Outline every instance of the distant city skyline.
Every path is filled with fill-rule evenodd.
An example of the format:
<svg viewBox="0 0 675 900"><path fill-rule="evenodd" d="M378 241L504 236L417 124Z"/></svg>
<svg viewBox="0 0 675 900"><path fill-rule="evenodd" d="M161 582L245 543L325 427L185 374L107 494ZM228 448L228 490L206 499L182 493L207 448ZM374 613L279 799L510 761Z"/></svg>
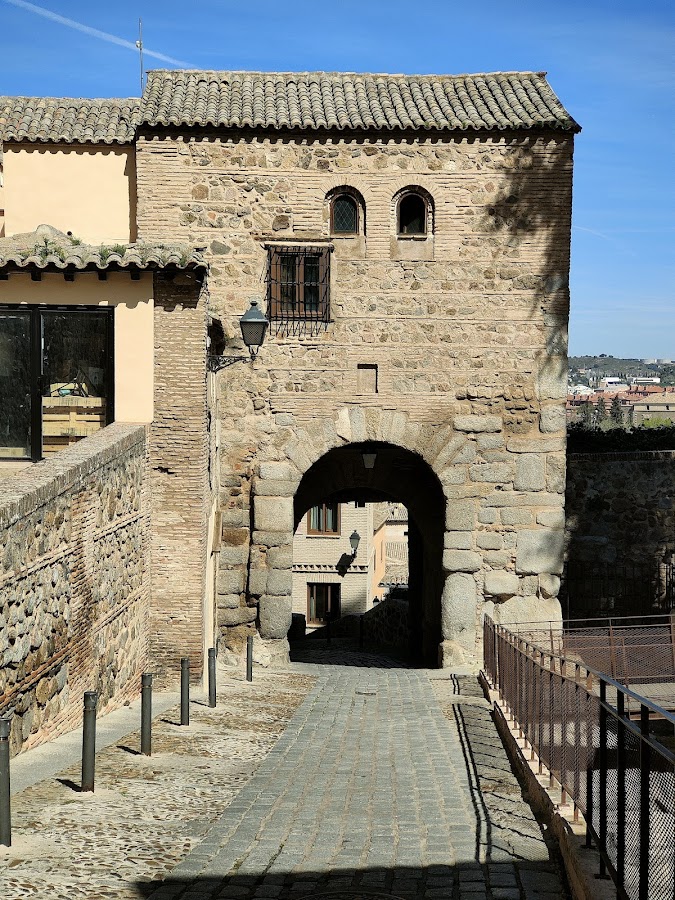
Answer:
<svg viewBox="0 0 675 900"><path fill-rule="evenodd" d="M570 355L605 352L624 359L675 356L675 218L675 182L672 152L675 135L674 68L675 14L672 3L659 0L640 6L626 0L570 0L565 5L524 0L515 7L488 0L479 6L454 5L438 0L422 0L412 8L401 0L344 1L338 6L318 6L311 0L299 0L290 7L264 0L251 4L205 0L188 8L174 0L160 4L139 0L96 5L80 0L44 0L40 5L17 0L0 0L0 50L3 60L2 94L60 96L131 96L139 94L138 17L143 16L145 66L282 71L328 70L423 73L450 73L547 69L549 82L583 130L576 140L572 237Z"/></svg>

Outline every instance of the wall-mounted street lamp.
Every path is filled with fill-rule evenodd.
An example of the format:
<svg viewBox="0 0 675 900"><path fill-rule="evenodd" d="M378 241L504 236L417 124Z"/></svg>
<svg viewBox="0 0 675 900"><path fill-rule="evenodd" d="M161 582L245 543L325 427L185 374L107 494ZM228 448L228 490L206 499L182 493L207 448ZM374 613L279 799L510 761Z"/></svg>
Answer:
<svg viewBox="0 0 675 900"><path fill-rule="evenodd" d="M365 446L362 451L362 456L364 467L365 469L370 470L374 469L375 464L377 456L377 454L373 447L369 446Z"/></svg>
<svg viewBox="0 0 675 900"><path fill-rule="evenodd" d="M242 316L240 320L240 325L244 343L249 348L251 359L255 358L260 347L263 343L269 322L263 312L258 307L258 299L252 299L250 307Z"/></svg>
<svg viewBox="0 0 675 900"><path fill-rule="evenodd" d="M349 540L352 551L352 557L355 557L357 552L360 541L360 535L355 529L350 536Z"/></svg>

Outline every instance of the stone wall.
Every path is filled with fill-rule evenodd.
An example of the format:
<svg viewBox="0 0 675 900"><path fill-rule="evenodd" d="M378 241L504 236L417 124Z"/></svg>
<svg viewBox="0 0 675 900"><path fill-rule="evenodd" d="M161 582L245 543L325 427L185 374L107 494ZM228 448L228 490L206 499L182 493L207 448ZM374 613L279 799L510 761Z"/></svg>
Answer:
<svg viewBox="0 0 675 900"><path fill-rule="evenodd" d="M641 565L661 561L668 552L675 552L675 451L632 452L570 454L568 461L567 488L566 496L568 560L576 562L596 562L613 564L634 563Z"/></svg>
<svg viewBox="0 0 675 900"><path fill-rule="evenodd" d="M537 133L387 135L239 132L160 131L137 140L139 235L146 240L176 239L206 246L211 265L209 311L222 321L232 362L219 373L221 554L217 588L223 640L235 648L255 615L261 635L283 656L291 613L293 497L304 474L330 450L363 441L381 441L406 450L425 462L442 486L446 514L442 598L438 611L442 661L449 664L475 652L484 608L497 619L555 617L560 611L555 599L562 558L569 241L573 139L568 135ZM316 335L273 328L255 362L246 361L237 324L251 297L264 298L268 244L332 242L330 286L331 322ZM417 186L432 198L431 233L421 241L396 238L396 195L407 186ZM365 233L353 238L330 238L330 193L343 184L359 192L365 203ZM377 380L368 388L359 382L359 365L377 366ZM387 499L401 500L394 478Z"/></svg>
<svg viewBox="0 0 675 900"><path fill-rule="evenodd" d="M3 654L0 669L0 714L12 714L11 749L27 748L73 728L81 719L83 691L98 690L100 710L112 708L138 693L141 674L147 663L147 626L149 587L147 559L149 506L147 494L145 429L139 426L115 424L0 484L0 645Z"/></svg>

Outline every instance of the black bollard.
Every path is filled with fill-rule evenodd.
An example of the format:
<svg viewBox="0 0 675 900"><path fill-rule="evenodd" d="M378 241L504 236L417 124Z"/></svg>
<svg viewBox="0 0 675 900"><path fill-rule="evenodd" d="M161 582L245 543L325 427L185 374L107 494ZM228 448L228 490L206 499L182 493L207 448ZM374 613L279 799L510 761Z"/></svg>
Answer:
<svg viewBox="0 0 675 900"><path fill-rule="evenodd" d="M181 720L180 722L181 726L188 726L190 718L189 713L189 686L190 664L189 658L185 657L181 659Z"/></svg>
<svg viewBox="0 0 675 900"><path fill-rule="evenodd" d="M329 617L326 624L326 639L327 645L331 645L331 620Z"/></svg>
<svg viewBox="0 0 675 900"><path fill-rule="evenodd" d="M209 706L213 708L216 707L216 652L215 648L208 648L208 680L209 702Z"/></svg>
<svg viewBox="0 0 675 900"><path fill-rule="evenodd" d="M9 739L12 721L8 718L0 718L0 845L11 846L11 817L10 794L10 772Z"/></svg>
<svg viewBox="0 0 675 900"><path fill-rule="evenodd" d="M81 792L94 792L95 762L96 726L97 691L86 691L84 695L83 726Z"/></svg>
<svg viewBox="0 0 675 900"><path fill-rule="evenodd" d="M359 649L363 649L364 645L364 619L362 614L359 618L359 634L358 643Z"/></svg>
<svg viewBox="0 0 675 900"><path fill-rule="evenodd" d="M246 680L252 683L253 677L253 638L250 634L247 638L246 674Z"/></svg>
<svg viewBox="0 0 675 900"><path fill-rule="evenodd" d="M145 672L142 676L141 703L141 755L151 756L152 730L152 674Z"/></svg>

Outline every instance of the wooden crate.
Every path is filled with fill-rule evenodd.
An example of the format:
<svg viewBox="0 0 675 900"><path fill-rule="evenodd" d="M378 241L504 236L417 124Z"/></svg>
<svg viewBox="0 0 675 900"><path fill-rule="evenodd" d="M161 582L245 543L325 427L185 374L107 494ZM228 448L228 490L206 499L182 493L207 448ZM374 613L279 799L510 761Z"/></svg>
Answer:
<svg viewBox="0 0 675 900"><path fill-rule="evenodd" d="M43 455L48 456L94 433L106 425L106 398L68 396L43 397Z"/></svg>

